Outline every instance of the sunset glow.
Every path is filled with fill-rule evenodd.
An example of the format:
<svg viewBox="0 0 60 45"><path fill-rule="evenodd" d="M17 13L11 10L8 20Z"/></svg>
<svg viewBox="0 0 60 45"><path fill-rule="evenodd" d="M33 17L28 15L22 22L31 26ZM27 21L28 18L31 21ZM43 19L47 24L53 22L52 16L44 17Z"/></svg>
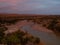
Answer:
<svg viewBox="0 0 60 45"><path fill-rule="evenodd" d="M0 13L24 13L27 14L25 13L32 14L60 14L60 0L0 0Z"/></svg>

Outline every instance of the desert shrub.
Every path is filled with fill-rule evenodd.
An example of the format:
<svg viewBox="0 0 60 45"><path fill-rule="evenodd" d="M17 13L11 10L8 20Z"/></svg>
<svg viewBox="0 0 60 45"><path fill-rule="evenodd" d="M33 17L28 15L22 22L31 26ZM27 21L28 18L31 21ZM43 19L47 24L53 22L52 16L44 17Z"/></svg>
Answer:
<svg viewBox="0 0 60 45"><path fill-rule="evenodd" d="M54 31L60 32L60 25L58 25L54 28L57 30Z"/></svg>
<svg viewBox="0 0 60 45"><path fill-rule="evenodd" d="M7 34L5 38L5 40L4 40L7 45L11 45L14 44L12 45L18 44L25 45L29 42L36 43L37 45L40 41L40 39L38 38L36 38L33 36L28 37L27 34L29 33L26 34L25 32L18 30L20 31L15 32L11 34ZM24 38L24 36L25 36L25 37Z"/></svg>
<svg viewBox="0 0 60 45"><path fill-rule="evenodd" d="M47 28L53 30L54 30L55 27L58 22L57 23L57 19L53 19L50 23Z"/></svg>
<svg viewBox="0 0 60 45"><path fill-rule="evenodd" d="M0 25L0 43L3 43L2 39L3 40L5 35L4 31L8 30L8 28L3 25Z"/></svg>
<svg viewBox="0 0 60 45"><path fill-rule="evenodd" d="M4 39L4 33L2 32L0 32L0 45L2 42L3 37Z"/></svg>
<svg viewBox="0 0 60 45"><path fill-rule="evenodd" d="M0 43L2 43L2 38L3 40L5 33L3 32L7 30L7 28L5 27L0 27Z"/></svg>
<svg viewBox="0 0 60 45"><path fill-rule="evenodd" d="M8 36L6 36L6 43L9 44L13 44L17 43L18 45L19 41L19 40L17 36L13 34L12 34Z"/></svg>
<svg viewBox="0 0 60 45"><path fill-rule="evenodd" d="M36 44L40 43L40 38L35 38L34 44L35 42Z"/></svg>
<svg viewBox="0 0 60 45"><path fill-rule="evenodd" d="M43 24L43 27L46 27L46 24Z"/></svg>

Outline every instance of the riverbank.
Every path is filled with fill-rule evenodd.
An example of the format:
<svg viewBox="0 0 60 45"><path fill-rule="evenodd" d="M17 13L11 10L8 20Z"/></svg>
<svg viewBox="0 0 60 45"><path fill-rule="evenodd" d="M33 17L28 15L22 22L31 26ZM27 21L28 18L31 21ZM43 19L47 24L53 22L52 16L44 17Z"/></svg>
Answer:
<svg viewBox="0 0 60 45"><path fill-rule="evenodd" d="M12 33L16 31L18 30L16 29L20 29L27 32L32 35L40 38L43 44L48 45L59 45L59 43L60 45L59 40L56 36L52 31L38 25L39 24L34 24L34 23L30 21L29 22L26 20L21 21L18 22L14 25L8 26L8 31L7 29L6 33ZM46 43L43 43L44 42Z"/></svg>

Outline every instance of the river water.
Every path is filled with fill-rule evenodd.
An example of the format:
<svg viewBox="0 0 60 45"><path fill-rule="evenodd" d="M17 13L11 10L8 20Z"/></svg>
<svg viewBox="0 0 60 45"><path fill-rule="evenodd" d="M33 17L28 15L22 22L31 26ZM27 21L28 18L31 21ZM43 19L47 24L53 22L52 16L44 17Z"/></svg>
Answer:
<svg viewBox="0 0 60 45"><path fill-rule="evenodd" d="M32 22L28 22L25 20L26 21L21 21L15 24L16 25L8 26L8 30L4 33L12 33L10 32L14 33L13 32L18 30L16 29L22 29L20 30L26 31L32 35L36 37L39 37L42 42L46 45L60 45L60 38L55 35L52 31L40 26L41 25L35 24Z"/></svg>
<svg viewBox="0 0 60 45"><path fill-rule="evenodd" d="M34 24L29 24L31 25L26 25L21 27L22 30L26 31L34 36L39 37L41 41L45 43L45 45L60 45L60 38L59 38L52 32L47 32L34 30L32 27ZM45 30L46 30L46 29L45 28Z"/></svg>

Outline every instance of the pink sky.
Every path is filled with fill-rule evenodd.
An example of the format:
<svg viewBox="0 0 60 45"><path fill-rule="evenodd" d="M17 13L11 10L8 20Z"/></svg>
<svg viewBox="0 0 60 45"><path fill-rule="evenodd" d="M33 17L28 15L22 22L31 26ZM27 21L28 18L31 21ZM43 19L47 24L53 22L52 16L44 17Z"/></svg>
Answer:
<svg viewBox="0 0 60 45"><path fill-rule="evenodd" d="M39 13L43 14L41 13L46 14L60 14L60 0L0 0L0 13L24 13L37 14L41 14Z"/></svg>

